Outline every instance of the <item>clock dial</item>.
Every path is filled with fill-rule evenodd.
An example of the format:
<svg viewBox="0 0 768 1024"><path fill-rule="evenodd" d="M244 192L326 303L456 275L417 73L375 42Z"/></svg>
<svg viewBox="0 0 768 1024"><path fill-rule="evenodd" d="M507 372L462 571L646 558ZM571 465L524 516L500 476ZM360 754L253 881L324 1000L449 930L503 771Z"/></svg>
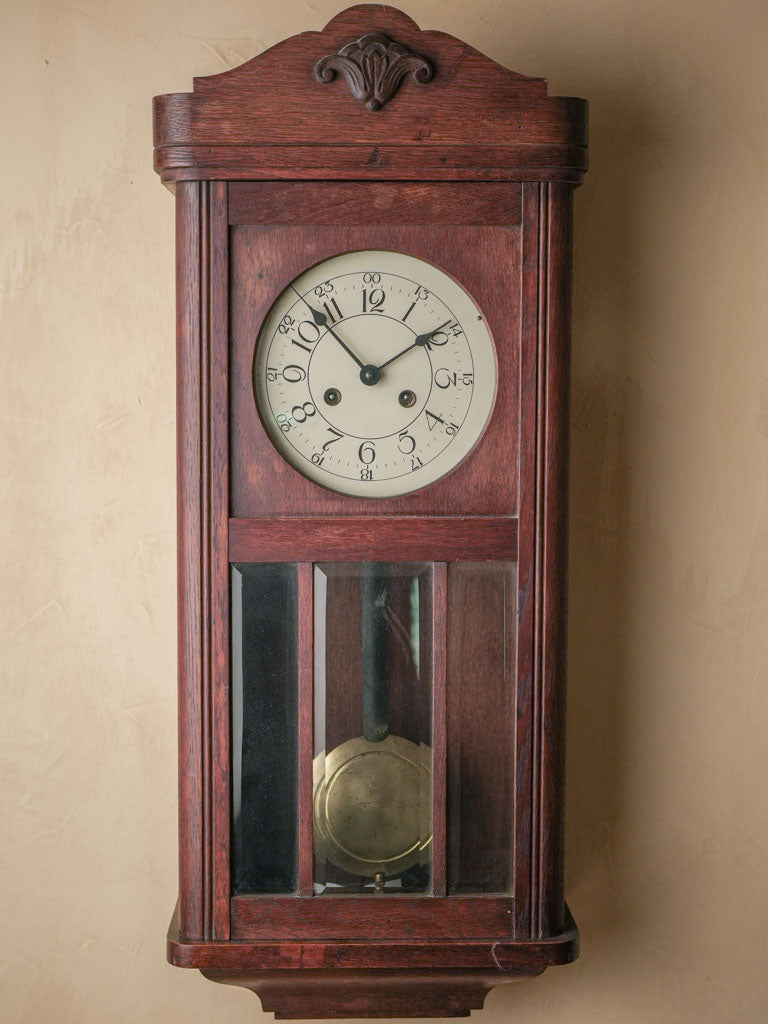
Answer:
<svg viewBox="0 0 768 1024"><path fill-rule="evenodd" d="M304 272L281 293L266 319L259 336L254 361L254 391L261 418L277 450L296 469L314 481L341 493L370 497L387 497L406 493L432 483L456 467L478 442L490 417L496 393L497 371L495 351L483 314L463 288L443 271L415 257L387 251L358 251L333 257Z"/></svg>

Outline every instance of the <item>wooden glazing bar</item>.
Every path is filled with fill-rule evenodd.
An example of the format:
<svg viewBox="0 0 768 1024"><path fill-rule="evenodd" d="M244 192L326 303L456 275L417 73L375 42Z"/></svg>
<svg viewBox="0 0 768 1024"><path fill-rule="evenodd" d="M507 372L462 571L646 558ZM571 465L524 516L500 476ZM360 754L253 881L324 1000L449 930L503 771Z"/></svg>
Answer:
<svg viewBox="0 0 768 1024"><path fill-rule="evenodd" d="M311 896L313 889L313 759L314 671L314 623L313 564L305 561L298 566L298 811L298 896Z"/></svg>
<svg viewBox="0 0 768 1024"><path fill-rule="evenodd" d="M447 806L446 773L447 722L446 711L446 639L447 567L445 562L438 562L433 565L432 608L432 866L432 896L441 897L446 895L446 822Z"/></svg>

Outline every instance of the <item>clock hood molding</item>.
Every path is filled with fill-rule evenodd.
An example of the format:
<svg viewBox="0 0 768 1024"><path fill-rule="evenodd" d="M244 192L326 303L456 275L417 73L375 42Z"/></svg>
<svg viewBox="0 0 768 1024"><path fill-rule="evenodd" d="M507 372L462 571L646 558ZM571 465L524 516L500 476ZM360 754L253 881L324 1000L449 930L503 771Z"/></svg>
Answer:
<svg viewBox="0 0 768 1024"><path fill-rule="evenodd" d="M154 168L168 186L181 180L353 179L358 180L546 180L579 183L587 166L587 101L578 98L549 96L545 79L527 77L505 68L457 38L438 31L423 31L405 13L383 5L358 5L339 13L321 32L303 32L281 42L239 66L224 73L193 79L193 92L162 95L154 98ZM388 79L384 54L374 54L358 65L357 43L373 33L388 37L396 54L413 55L390 75L384 102L366 104L366 79Z"/></svg>

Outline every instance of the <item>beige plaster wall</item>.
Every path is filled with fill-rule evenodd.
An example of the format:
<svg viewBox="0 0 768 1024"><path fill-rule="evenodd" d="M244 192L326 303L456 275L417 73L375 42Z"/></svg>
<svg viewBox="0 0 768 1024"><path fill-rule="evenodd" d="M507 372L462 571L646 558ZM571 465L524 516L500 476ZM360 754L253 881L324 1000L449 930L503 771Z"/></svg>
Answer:
<svg viewBox="0 0 768 1024"><path fill-rule="evenodd" d="M768 11L761 0L575 0L569 3L543 0L403 0L420 24L450 31L523 73L549 75L551 90L592 100L591 170L576 202L568 842L568 895L584 939L579 963L491 994L482 1020L556 1024L730 1024L768 1020L766 933L768 842L764 781L768 767L768 353L766 349ZM1 372L0 795L0 1021L5 1024L82 1024L259 1020L259 1003L246 991L218 987L164 964L164 935L175 894L175 605L172 200L151 171L151 94L187 90L193 75L222 71L297 30L321 27L341 5L332 1L198 0L3 0L0 10L0 290Z"/></svg>

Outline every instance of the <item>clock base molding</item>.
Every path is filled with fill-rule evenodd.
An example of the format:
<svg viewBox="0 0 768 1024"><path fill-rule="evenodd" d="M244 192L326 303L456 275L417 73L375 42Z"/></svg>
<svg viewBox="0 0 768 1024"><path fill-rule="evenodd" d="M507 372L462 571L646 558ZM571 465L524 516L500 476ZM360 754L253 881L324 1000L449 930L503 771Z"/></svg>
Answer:
<svg viewBox="0 0 768 1024"><path fill-rule="evenodd" d="M248 988L258 996L264 1011L273 1013L275 1018L281 1020L375 1018L452 1018L469 1016L471 1011L483 1008L486 995L493 987L540 974L544 968L509 971L504 978L465 976L462 972L422 971L407 975L402 972L386 972L384 977L373 976L372 972L351 972L342 980L330 971L303 971L285 972L285 977L264 977L264 972L245 973L228 971L203 971L204 976L212 981Z"/></svg>
<svg viewBox="0 0 768 1024"><path fill-rule="evenodd" d="M579 940L577 927L567 909L563 933L546 939L509 940L505 939L367 942L299 940L283 941L196 941L180 938L176 913L169 928L167 945L168 961L177 967L197 968L210 981L246 988L259 996L263 1010L274 1013L276 1019L450 1017L468 1016L471 1010L482 1008L488 991L499 985L537 976L548 967L572 962L578 957ZM256 970L253 964L270 965Z"/></svg>

